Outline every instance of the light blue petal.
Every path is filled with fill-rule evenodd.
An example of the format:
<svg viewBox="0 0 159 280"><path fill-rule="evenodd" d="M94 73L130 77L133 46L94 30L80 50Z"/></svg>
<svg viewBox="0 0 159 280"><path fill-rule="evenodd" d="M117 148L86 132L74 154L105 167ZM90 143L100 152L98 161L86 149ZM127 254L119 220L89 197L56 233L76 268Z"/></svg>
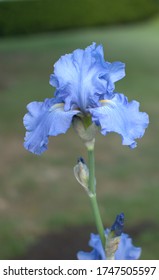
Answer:
<svg viewBox="0 0 159 280"><path fill-rule="evenodd" d="M53 99L47 99L43 102L33 102L27 105L28 113L24 117L23 121L25 126L27 130L25 138L24 147L31 152L39 155L47 149L48 141L48 136L55 136L59 134L64 133L67 131L71 124L73 116L79 112L76 110L65 112L63 103L57 103L56 99L52 98Z"/></svg>
<svg viewBox="0 0 159 280"><path fill-rule="evenodd" d="M107 93L109 94L113 92L115 88L115 87L114 83L119 80L123 78L125 75L125 64L121 62L115 62L111 63L107 62L105 64L105 68L107 69L107 73L104 76L104 77L108 82L107 89Z"/></svg>
<svg viewBox="0 0 159 280"><path fill-rule="evenodd" d="M122 94L115 94L115 96L111 99L101 103L102 106L96 108L88 109L92 116L92 121L101 126L101 134L105 135L110 132L116 132L122 136L122 144L130 146L131 148L135 148L136 144L135 139L142 137L149 123L149 119L147 114L139 111L139 104L136 100L129 103L126 97Z"/></svg>
<svg viewBox="0 0 159 280"><path fill-rule="evenodd" d="M104 95L108 93L107 91L114 89L114 82L120 79L124 76L124 64L116 62L114 63L105 62L104 58L103 47L100 45L98 46L94 43L88 47L84 50L78 49L73 52L74 53L64 55L55 63L54 68L54 73L50 77L50 84L56 88L56 96L63 98L65 105L65 109L68 110L74 105L82 111L86 113L86 108L93 107L97 106L99 99L103 98Z"/></svg>
<svg viewBox="0 0 159 280"><path fill-rule="evenodd" d="M105 253L103 249L102 243L100 238L99 235L95 234L91 234L91 237L89 242L89 246L90 246L98 253L99 257L98 259L104 260L105 258L106 260L106 256Z"/></svg>
<svg viewBox="0 0 159 280"><path fill-rule="evenodd" d="M141 248L133 246L132 241L132 240L127 234L123 233L122 232L121 236L117 251L116 250L115 256L115 260L134 260L139 259L141 252ZM106 260L106 255L102 246L101 239L100 241L100 236L97 234L91 234L89 242L89 246L90 246L94 249L90 252L86 252L80 251L77 253L77 258L80 260ZM106 229L105 232L106 237L109 234L110 230L111 229Z"/></svg>
<svg viewBox="0 0 159 280"><path fill-rule="evenodd" d="M106 256L104 250L102 246L101 240L98 234L95 234L91 233L89 242L89 246L93 248L94 249L90 252L86 252L80 251L77 253L77 258L81 260L105 260L106 258Z"/></svg>
<svg viewBox="0 0 159 280"><path fill-rule="evenodd" d="M141 248L133 246L132 241L132 239L126 234L122 233L119 245L117 250L115 254L115 259L118 260L135 260L139 259L139 258L141 254Z"/></svg>
<svg viewBox="0 0 159 280"><path fill-rule="evenodd" d="M90 252L79 251L77 254L77 259L80 260L98 260L99 258L97 253L96 250L93 250Z"/></svg>

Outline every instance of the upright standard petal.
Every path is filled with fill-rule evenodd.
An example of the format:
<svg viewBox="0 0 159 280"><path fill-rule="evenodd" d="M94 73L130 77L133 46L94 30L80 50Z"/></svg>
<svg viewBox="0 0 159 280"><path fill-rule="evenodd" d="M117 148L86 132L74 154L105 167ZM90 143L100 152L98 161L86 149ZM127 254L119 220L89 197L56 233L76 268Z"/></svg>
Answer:
<svg viewBox="0 0 159 280"><path fill-rule="evenodd" d="M125 64L121 62L117 62L119 61L111 63L107 62L105 64L105 68L107 69L107 73L104 76L104 78L108 81L107 90L107 94L111 95L113 92L115 88L115 87L114 83L119 80L123 78L125 75Z"/></svg>
<svg viewBox="0 0 159 280"><path fill-rule="evenodd" d="M39 155L47 149L48 141L48 136L55 136L59 134L64 133L67 131L71 124L73 116L79 112L76 110L65 112L63 103L57 103L56 99L52 98L53 99L47 99L43 102L33 102L27 105L28 113L24 117L23 121L25 126L27 130L25 138L24 147L31 152Z"/></svg>
<svg viewBox="0 0 159 280"><path fill-rule="evenodd" d="M88 109L92 116L92 121L101 126L101 134L105 135L110 132L116 132L122 136L122 144L130 146L130 148L135 148L137 144L136 143L135 139L142 137L149 123L149 119L147 114L139 111L139 104L136 100L129 103L126 97L122 94L116 94L112 99L106 100L101 101L101 106L96 108Z"/></svg>
<svg viewBox="0 0 159 280"><path fill-rule="evenodd" d="M63 98L65 105L65 109L69 110L73 104L74 105L79 108L82 112L86 112L86 108L98 106L98 100L104 98L105 93L110 94L114 88L114 82L120 79L125 75L124 68L124 64L119 62L110 63L105 61L104 58L103 47L100 45L98 46L94 43L88 47L84 50L78 49L71 53L61 57L54 65L54 73L50 77L50 84L56 88L56 96Z"/></svg>

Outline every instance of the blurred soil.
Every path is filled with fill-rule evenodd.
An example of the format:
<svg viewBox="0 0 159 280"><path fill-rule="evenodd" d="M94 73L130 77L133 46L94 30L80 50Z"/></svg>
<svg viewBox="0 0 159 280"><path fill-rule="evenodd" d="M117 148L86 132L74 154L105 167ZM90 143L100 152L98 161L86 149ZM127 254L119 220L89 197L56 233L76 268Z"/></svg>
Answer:
<svg viewBox="0 0 159 280"><path fill-rule="evenodd" d="M23 256L20 256L16 259L27 260L25 259L32 260L66 260L68 259L73 260L77 260L76 255L78 251L82 250L86 251L90 251L92 249L88 245L89 237L91 232L96 232L96 229L91 225L89 226L81 226L69 228L65 228L62 232L58 233L50 232L40 237L37 242L31 245ZM150 221L145 221L132 228L127 229L126 232L134 239L139 238L137 237L145 231L150 229L154 229L159 230L158 226Z"/></svg>

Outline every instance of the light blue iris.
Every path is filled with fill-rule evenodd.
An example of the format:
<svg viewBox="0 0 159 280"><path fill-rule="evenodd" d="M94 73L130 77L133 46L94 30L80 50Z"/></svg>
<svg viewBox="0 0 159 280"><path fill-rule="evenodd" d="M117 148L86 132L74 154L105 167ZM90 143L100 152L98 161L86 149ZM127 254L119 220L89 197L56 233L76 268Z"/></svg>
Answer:
<svg viewBox="0 0 159 280"><path fill-rule="evenodd" d="M27 130L25 138L24 147L28 150L39 155L47 149L49 136L54 136L66 132L72 124L72 120L75 115L91 116L92 120L96 125L101 127L101 133L105 135L109 132L115 132L121 135L123 145L127 145L134 149L136 145L135 139L142 137L149 122L147 114L139 112L139 104L136 100L129 103L125 96L114 92L115 87L114 83L125 76L125 65L120 62L116 62L110 63L104 60L103 46L93 43L84 50L77 49L73 53L62 56L54 65L54 73L50 77L50 83L56 90L53 98L44 100L44 102L32 102L27 106L28 112L24 117L24 124Z"/></svg>
<svg viewBox="0 0 159 280"><path fill-rule="evenodd" d="M122 232L121 236L117 251L115 253L115 260L138 260L141 254L141 248L137 247L136 247L132 244L132 240L127 234L123 233ZM80 251L77 253L77 258L80 260L106 260L107 258L100 239L99 235L95 234L91 234L89 245L94 249L90 252L86 252ZM105 234L108 235L108 230L109 229L105 230Z"/></svg>

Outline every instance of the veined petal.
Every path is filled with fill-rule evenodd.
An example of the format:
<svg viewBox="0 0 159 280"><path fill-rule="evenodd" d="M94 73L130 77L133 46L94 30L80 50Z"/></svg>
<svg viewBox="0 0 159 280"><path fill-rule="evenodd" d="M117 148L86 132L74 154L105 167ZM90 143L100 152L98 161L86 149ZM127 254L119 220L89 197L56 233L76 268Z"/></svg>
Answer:
<svg viewBox="0 0 159 280"><path fill-rule="evenodd" d="M139 111L139 103L136 101L132 101L129 103L127 98L122 94L116 94L113 98L109 100L101 101L101 106L96 108L88 109L92 116L92 121L101 126L101 133L105 135L110 132L116 132L122 136L122 144L130 146L130 148L135 148L137 144L136 145L135 139L142 137L149 123L149 119L147 114Z"/></svg>
<svg viewBox="0 0 159 280"><path fill-rule="evenodd" d="M64 55L55 63L54 68L54 73L50 77L50 84L56 88L56 96L63 98L65 105L65 109L69 110L73 104L84 112L86 111L86 108L92 107L96 107L98 103L99 99L103 98L106 94L112 92L114 88L114 82L120 79L125 75L124 68L124 64L119 62L110 63L105 61L104 58L103 47L100 45L98 46L94 43L88 47L84 50L80 49L75 50L73 53Z"/></svg>
<svg viewBox="0 0 159 280"><path fill-rule="evenodd" d="M63 103L57 103L57 100L54 98L51 99L47 99L43 102L32 102L27 106L28 112L24 117L23 121L25 126L27 130L25 138L24 147L31 152L39 155L47 149L48 141L48 136L55 136L59 134L64 133L67 131L71 124L73 116L79 112L76 110L65 112Z"/></svg>

